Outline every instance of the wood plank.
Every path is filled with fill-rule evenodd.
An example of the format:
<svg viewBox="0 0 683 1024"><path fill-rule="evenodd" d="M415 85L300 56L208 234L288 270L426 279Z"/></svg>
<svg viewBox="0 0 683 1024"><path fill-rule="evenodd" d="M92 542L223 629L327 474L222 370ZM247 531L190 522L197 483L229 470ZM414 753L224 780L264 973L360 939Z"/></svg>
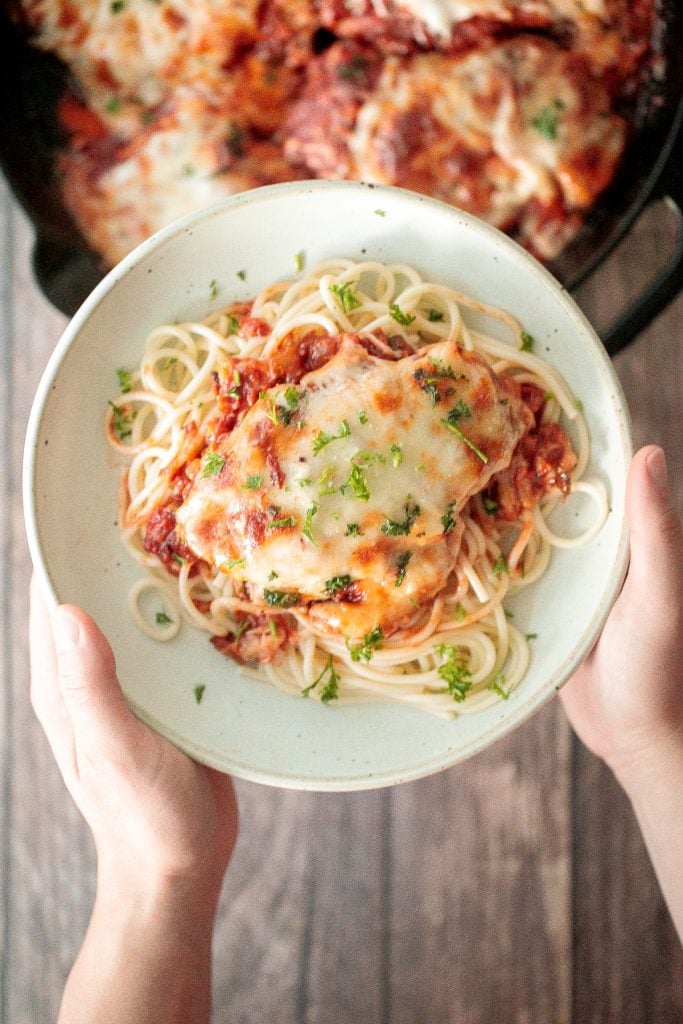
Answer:
<svg viewBox="0 0 683 1024"><path fill-rule="evenodd" d="M396 789L392 802L390 1012L387 1018L394 1024L479 1024L495 1020L564 1024L571 1019L571 956L569 806L569 728L555 701L514 734L468 762L439 775Z"/></svg>
<svg viewBox="0 0 683 1024"><path fill-rule="evenodd" d="M574 1020L599 1024L645 1024L683 1020L683 951L672 926L628 801L606 768L576 743L575 748L574 866ZM683 513L683 457L679 417L683 376L683 297L679 298L631 347L616 357L615 363L632 415L635 448L655 441L663 446L668 456L671 484L679 509ZM640 220L631 241L624 245L616 260L584 292L584 299L598 320L607 321L621 303L631 301L642 283L669 253L673 240L673 224L662 208Z"/></svg>

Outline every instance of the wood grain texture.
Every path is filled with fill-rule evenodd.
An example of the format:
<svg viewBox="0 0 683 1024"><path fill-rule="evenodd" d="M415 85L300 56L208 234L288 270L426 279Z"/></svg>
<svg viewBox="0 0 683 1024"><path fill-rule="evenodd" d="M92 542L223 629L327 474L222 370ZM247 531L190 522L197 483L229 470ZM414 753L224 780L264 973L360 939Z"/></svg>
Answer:
<svg viewBox="0 0 683 1024"><path fill-rule="evenodd" d="M433 777L388 790L354 794L306 794L243 783L238 784L243 829L223 891L214 942L214 1020L220 1024L338 1024L594 1024L670 1024L683 1018L683 959L627 802L606 770L574 742L557 701L512 735L465 764ZM55 1019L64 981L85 929L94 891L94 859L89 837L65 790L29 704L26 642L28 563L21 516L20 467L25 422L39 375L65 323L38 293L30 274L31 231L0 182L0 449L4 463L0 488L1 541L0 702L2 959L0 1019L12 1024L47 1024ZM673 488L683 507L683 463L677 419L683 376L682 303L681 299L615 362L633 413L636 444L657 440L668 449ZM581 293L582 304L593 320L609 321L671 242L667 217L640 224L634 242Z"/></svg>

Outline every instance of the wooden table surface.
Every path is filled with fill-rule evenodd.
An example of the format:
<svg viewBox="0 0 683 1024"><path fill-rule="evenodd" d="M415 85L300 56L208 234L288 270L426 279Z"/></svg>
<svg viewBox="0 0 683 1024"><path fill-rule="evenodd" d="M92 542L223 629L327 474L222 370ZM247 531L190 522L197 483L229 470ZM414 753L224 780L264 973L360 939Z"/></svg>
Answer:
<svg viewBox="0 0 683 1024"><path fill-rule="evenodd" d="M683 1020L683 957L627 801L608 771L575 741L556 700L515 733L461 766L398 788L352 794L306 794L238 782L243 830L225 882L214 944L214 1020L228 1024L609 1024L673 1024ZM29 704L26 630L30 571L21 508L21 457L26 422L36 383L66 320L45 301L31 277L31 226L0 180L0 450L3 460L0 488L0 686L1 975L0 1019L7 1024L47 1024L55 1019L65 978L83 937L94 891L94 856L89 834L68 796ZM633 415L635 443L661 442L668 454L673 485L683 508L683 453L680 410L683 393L683 297L614 360ZM631 240L578 296L596 327L610 321L672 245L672 220L661 207L648 213Z"/></svg>

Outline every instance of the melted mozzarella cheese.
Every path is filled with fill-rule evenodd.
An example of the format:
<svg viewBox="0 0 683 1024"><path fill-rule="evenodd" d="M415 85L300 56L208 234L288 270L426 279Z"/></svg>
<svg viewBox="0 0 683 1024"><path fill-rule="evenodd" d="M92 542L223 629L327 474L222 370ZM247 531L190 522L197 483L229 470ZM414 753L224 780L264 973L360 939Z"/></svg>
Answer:
<svg viewBox="0 0 683 1024"><path fill-rule="evenodd" d="M301 603L315 602L314 615L320 626L358 637L378 624L390 629L443 588L458 551L461 527L448 529L470 496L484 487L493 473L506 466L527 424L522 403L480 358L445 344L432 347L428 355L409 356L396 362L376 358L347 336L336 356L321 368L304 376L297 390L296 408L288 404L282 387L272 389L254 405L239 426L218 445L224 464L217 476L197 479L176 517L180 532L196 555L248 585L251 600L264 604L264 592L295 593ZM344 600L329 601L331 581L350 576L355 592ZM456 405L462 417L455 433L443 422ZM434 402L433 377L440 397Z"/></svg>

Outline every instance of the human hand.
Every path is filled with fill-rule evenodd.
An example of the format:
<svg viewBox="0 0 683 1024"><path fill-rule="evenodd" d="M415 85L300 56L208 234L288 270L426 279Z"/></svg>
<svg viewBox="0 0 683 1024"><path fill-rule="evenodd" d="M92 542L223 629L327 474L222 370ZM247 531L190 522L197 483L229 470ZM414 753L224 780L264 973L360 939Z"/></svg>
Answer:
<svg viewBox="0 0 683 1024"><path fill-rule="evenodd" d="M654 769L672 744L683 743L683 532L668 490L665 459L661 449L650 445L635 455L627 482L626 509L630 532L631 561L624 587L610 614L599 641L587 659L560 694L567 715L578 736L590 750L606 761L628 791L631 777L645 768Z"/></svg>
<svg viewBox="0 0 683 1024"><path fill-rule="evenodd" d="M103 879L118 889L123 886L141 891L156 887L190 885L194 899L215 900L237 836L237 811L231 779L215 770L199 765L137 719L126 704L116 674L114 657L108 642L89 615L76 607L62 606L50 616L34 578L31 588L30 642L32 702L71 795L92 830L98 857L98 890Z"/></svg>

